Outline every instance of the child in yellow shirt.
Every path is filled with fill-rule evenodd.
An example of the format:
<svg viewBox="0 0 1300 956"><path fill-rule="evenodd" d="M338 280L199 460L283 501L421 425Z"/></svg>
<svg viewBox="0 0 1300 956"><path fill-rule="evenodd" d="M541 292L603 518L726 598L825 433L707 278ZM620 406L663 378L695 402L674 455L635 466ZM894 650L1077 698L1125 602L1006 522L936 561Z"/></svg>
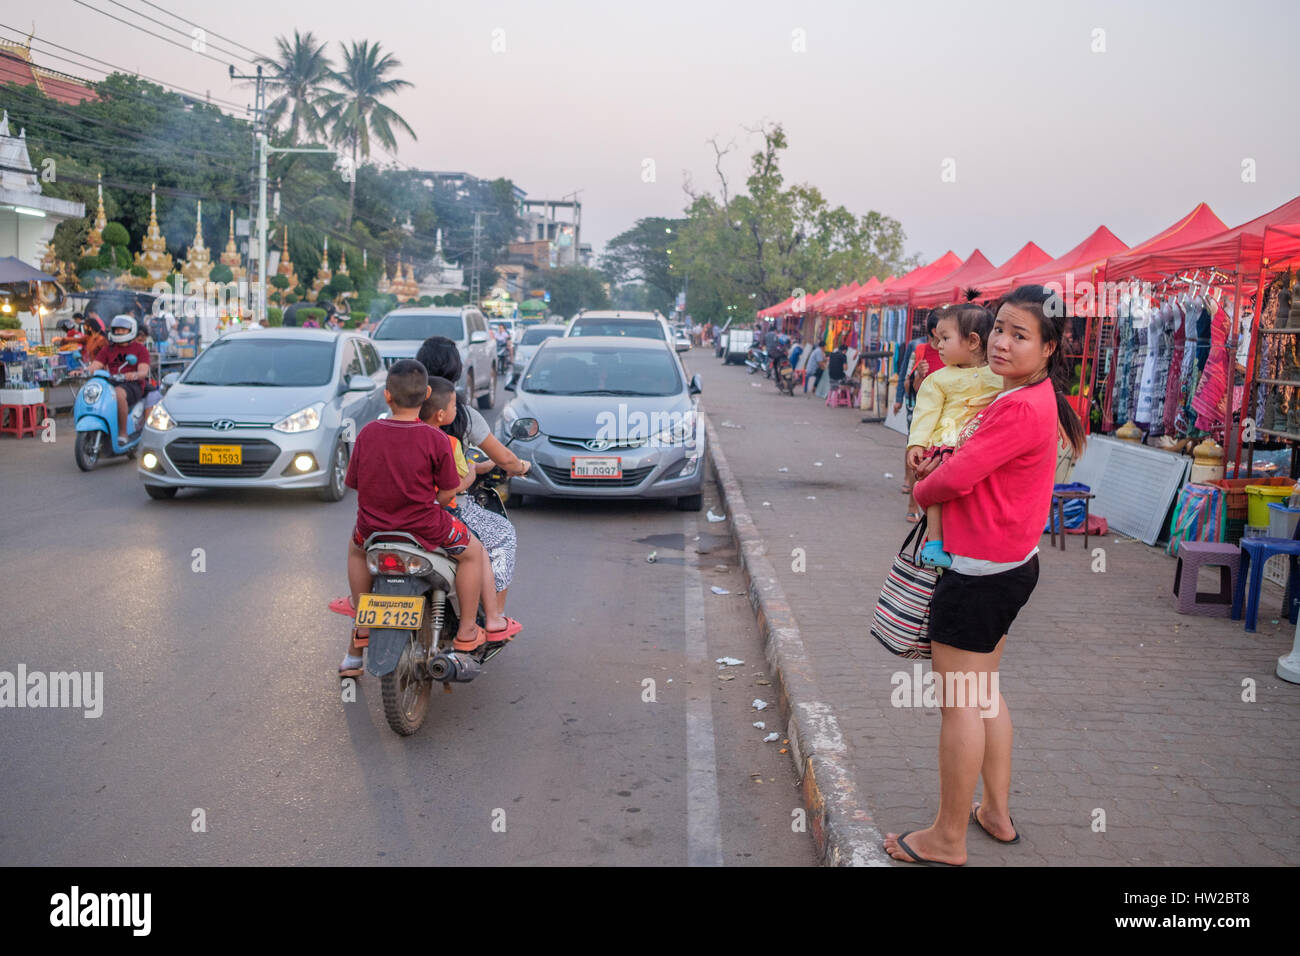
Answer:
<svg viewBox="0 0 1300 956"><path fill-rule="evenodd" d="M956 447L960 430L979 410L992 402L1003 386L1002 377L992 372L987 365L986 348L995 317L989 310L973 304L952 305L940 310L935 332L944 367L927 376L918 392L908 441L907 462L913 471L927 458L947 456ZM921 562L929 566L949 567L952 558L943 551L941 505L933 505L926 509L928 540L922 551Z"/></svg>

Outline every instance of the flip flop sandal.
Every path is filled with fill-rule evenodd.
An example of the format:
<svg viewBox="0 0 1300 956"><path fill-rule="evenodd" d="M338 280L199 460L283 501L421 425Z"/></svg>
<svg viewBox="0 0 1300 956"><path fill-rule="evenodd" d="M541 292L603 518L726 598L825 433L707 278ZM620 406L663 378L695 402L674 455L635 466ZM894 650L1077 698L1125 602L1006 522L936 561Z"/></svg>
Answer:
<svg viewBox="0 0 1300 956"><path fill-rule="evenodd" d="M466 647L459 638L455 639L453 643L454 650L462 652L467 652L475 650L482 646L486 642L486 638L484 630L481 626L476 626L476 636L473 643Z"/></svg>
<svg viewBox="0 0 1300 956"><path fill-rule="evenodd" d="M982 804L975 804L971 812L971 819L980 829L997 842L1006 845L1011 845L1018 844L1021 839L1013 819L1009 817L1013 828L1014 836L1012 839L1008 840L1001 839L988 830L978 818L978 810Z"/></svg>
<svg viewBox="0 0 1300 956"><path fill-rule="evenodd" d="M352 618L356 616L356 611L351 601L350 596L344 596L329 602L328 607L330 611Z"/></svg>
<svg viewBox="0 0 1300 956"><path fill-rule="evenodd" d="M506 617L507 624L506 628L499 630L485 630L485 634L489 642L508 642L522 630L522 624L513 618Z"/></svg>
<svg viewBox="0 0 1300 956"><path fill-rule="evenodd" d="M926 859L921 857L904 842L904 838L916 831L909 831L900 835L897 840L898 844L911 859L910 861L904 860L898 862L913 862L921 865L935 867L957 867L964 866L964 864L955 864Z"/></svg>

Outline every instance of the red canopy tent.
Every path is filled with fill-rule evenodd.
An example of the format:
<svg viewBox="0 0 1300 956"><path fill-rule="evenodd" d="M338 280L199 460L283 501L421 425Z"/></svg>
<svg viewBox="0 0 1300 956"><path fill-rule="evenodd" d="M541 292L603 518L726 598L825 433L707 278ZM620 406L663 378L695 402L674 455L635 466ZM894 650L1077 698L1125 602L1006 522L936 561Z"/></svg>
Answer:
<svg viewBox="0 0 1300 956"><path fill-rule="evenodd" d="M1261 266L1275 271L1300 266L1300 221L1293 223L1268 227L1265 231Z"/></svg>
<svg viewBox="0 0 1300 956"><path fill-rule="evenodd" d="M1106 272L1112 281L1131 278L1152 279L1187 269L1213 267L1247 276L1257 275L1262 263L1265 232L1271 228L1300 223L1300 196L1296 198L1257 218L1234 228L1203 236L1199 241L1184 242L1176 246L1162 245L1158 248L1136 249L1130 254L1113 256L1106 262Z"/></svg>
<svg viewBox="0 0 1300 956"><path fill-rule="evenodd" d="M849 284L834 291L819 304L819 312L828 315L838 315L848 311L844 306L846 302L856 294L861 287L855 279Z"/></svg>
<svg viewBox="0 0 1300 956"><path fill-rule="evenodd" d="M1026 284L1043 284L1054 281L1064 284L1066 275L1072 273L1088 279L1092 278L1091 269L1104 264L1107 257L1123 251L1128 247L1103 224L1077 245L1058 258L1027 272L1017 273L1005 272L1002 277L992 281L986 281L980 290L980 299L984 301L1001 298L1018 286Z"/></svg>
<svg viewBox="0 0 1300 956"><path fill-rule="evenodd" d="M897 281L881 294L879 300L882 305L904 305L908 303L911 291L915 288L947 276L957 270L962 264L962 259L950 250L928 265L912 271Z"/></svg>
<svg viewBox="0 0 1300 956"><path fill-rule="evenodd" d="M874 302L879 293L897 279L890 277L882 281L874 276L867 281L845 302L850 311L863 308L870 302Z"/></svg>
<svg viewBox="0 0 1300 956"><path fill-rule="evenodd" d="M995 267L977 248L958 269L935 282L919 286L912 291L910 305L915 308L932 308L942 305L964 301L964 289L979 286L973 284L977 278L993 271Z"/></svg>
<svg viewBox="0 0 1300 956"><path fill-rule="evenodd" d="M978 298L982 300L987 297L982 293L985 288L1004 279L1012 279L1016 276L1038 268L1053 260L1052 256L1031 241L1026 244L1004 263L984 276L977 277L972 286L980 291Z"/></svg>

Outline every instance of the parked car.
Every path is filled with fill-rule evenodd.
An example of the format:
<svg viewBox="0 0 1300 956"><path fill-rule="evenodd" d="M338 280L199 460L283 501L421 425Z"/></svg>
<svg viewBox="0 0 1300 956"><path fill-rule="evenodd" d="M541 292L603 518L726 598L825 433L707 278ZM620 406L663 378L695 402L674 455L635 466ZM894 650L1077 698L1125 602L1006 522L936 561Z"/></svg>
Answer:
<svg viewBox="0 0 1300 956"><path fill-rule="evenodd" d="M660 316L653 312L617 310L609 311L582 311L570 322L566 331L566 337L587 336L610 336L659 339L666 342L672 342L672 334L667 322Z"/></svg>
<svg viewBox="0 0 1300 956"><path fill-rule="evenodd" d="M511 380L516 382L526 368L529 361L543 342L550 338L564 337L565 333L565 325L532 325L523 329L519 343L516 345Z"/></svg>
<svg viewBox="0 0 1300 956"><path fill-rule="evenodd" d="M691 350L692 344L689 335L684 327L675 327L673 330L673 341L676 351L680 352Z"/></svg>
<svg viewBox="0 0 1300 956"><path fill-rule="evenodd" d="M414 358L421 344L430 336L443 336L456 342L462 358L463 378L457 385L461 390L461 400L476 399L480 409L491 409L494 404L497 380L496 369L496 344L489 334L486 319L480 311L472 307L412 307L393 310L383 317L371 335L386 368L402 358Z"/></svg>
<svg viewBox="0 0 1300 956"><path fill-rule="evenodd" d="M699 510L702 505L704 434L697 415L697 397L701 391L700 376L688 379L678 356L667 343L650 338L583 335L549 339L540 346L519 382L506 387L516 393L497 422L497 432L503 442L518 419L535 420L538 428L534 437L514 440L510 450L534 465L527 475L510 479L511 502L516 505L527 496L558 497L673 499L681 510Z"/></svg>
<svg viewBox="0 0 1300 956"><path fill-rule="evenodd" d="M172 373L163 380L168 392L148 416L138 452L138 473L151 498L172 498L182 487L267 487L283 489L314 488L324 501L341 500L352 442L361 428L388 410L383 397L386 372L374 344L357 333L277 328L227 333L202 352L184 373Z"/></svg>

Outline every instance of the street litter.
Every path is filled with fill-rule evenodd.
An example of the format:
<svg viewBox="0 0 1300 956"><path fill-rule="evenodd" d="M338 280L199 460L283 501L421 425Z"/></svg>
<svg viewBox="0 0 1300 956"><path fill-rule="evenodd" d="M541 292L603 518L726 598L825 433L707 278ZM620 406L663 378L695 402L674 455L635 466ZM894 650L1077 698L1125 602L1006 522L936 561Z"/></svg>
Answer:
<svg viewBox="0 0 1300 956"><path fill-rule="evenodd" d="M762 686L770 686L771 681L764 679L759 679L756 683Z"/></svg>
<svg viewBox="0 0 1300 956"><path fill-rule="evenodd" d="M842 455L839 453L835 453L835 458L842 458Z"/></svg>
<svg viewBox="0 0 1300 956"><path fill-rule="evenodd" d="M744 426L733 423L727 420L723 420L725 421L720 422L720 427L732 428L739 429L744 428Z"/></svg>
<svg viewBox="0 0 1300 956"><path fill-rule="evenodd" d="M779 733L775 732L768 733L763 739L764 742L774 742L779 739Z"/></svg>
<svg viewBox="0 0 1300 956"><path fill-rule="evenodd" d="M765 501L761 503L763 507L770 507L771 503L769 501Z"/></svg>
<svg viewBox="0 0 1300 956"><path fill-rule="evenodd" d="M657 558L657 552L653 551L647 556L647 563L655 563Z"/></svg>
<svg viewBox="0 0 1300 956"><path fill-rule="evenodd" d="M743 660L738 659L731 657L721 657L715 660L715 663L725 666L738 666L744 664Z"/></svg>
<svg viewBox="0 0 1300 956"><path fill-rule="evenodd" d="M823 462L818 461L814 463L815 468L816 467L823 467Z"/></svg>
<svg viewBox="0 0 1300 956"><path fill-rule="evenodd" d="M779 474L780 473L785 473L789 472L789 468L787 467L783 467L778 469Z"/></svg>
<svg viewBox="0 0 1300 956"><path fill-rule="evenodd" d="M883 477L886 479L891 479L895 476L891 473L884 473Z"/></svg>
<svg viewBox="0 0 1300 956"><path fill-rule="evenodd" d="M729 570L729 566L724 564L719 564L714 566L714 570L721 571L725 571Z"/></svg>
<svg viewBox="0 0 1300 956"><path fill-rule="evenodd" d="M710 508L706 514L707 520L712 523L718 523L726 520L726 515L715 515Z"/></svg>
<svg viewBox="0 0 1300 956"><path fill-rule="evenodd" d="M711 591L716 595L727 595L731 593L728 589L721 588L717 586L712 586Z"/></svg>
<svg viewBox="0 0 1300 956"><path fill-rule="evenodd" d="M763 386L759 383L751 383L751 387L755 387L760 388Z"/></svg>
<svg viewBox="0 0 1300 956"><path fill-rule="evenodd" d="M760 699L755 699L752 703L752 707L757 710L763 710L768 706L766 702Z"/></svg>
<svg viewBox="0 0 1300 956"><path fill-rule="evenodd" d="M756 721L752 723L754 727L761 730L765 730L765 722L761 721Z"/></svg>
<svg viewBox="0 0 1300 956"><path fill-rule="evenodd" d="M727 681L734 680L736 675L728 674L719 674L718 676L720 680Z"/></svg>
<svg viewBox="0 0 1300 956"><path fill-rule="evenodd" d="M809 495L811 496L807 496L807 500L816 500L816 496L815 496Z"/></svg>

